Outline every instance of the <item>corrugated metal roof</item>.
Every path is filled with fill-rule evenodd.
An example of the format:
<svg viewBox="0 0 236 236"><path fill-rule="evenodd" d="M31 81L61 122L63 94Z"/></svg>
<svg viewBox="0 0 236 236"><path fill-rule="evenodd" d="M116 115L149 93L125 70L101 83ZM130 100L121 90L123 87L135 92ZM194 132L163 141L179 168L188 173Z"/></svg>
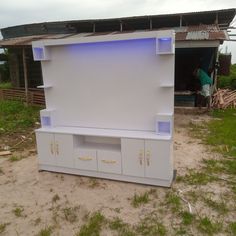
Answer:
<svg viewBox="0 0 236 236"><path fill-rule="evenodd" d="M222 28L226 29L235 16L236 12L235 8L230 9L214 10L209 11L195 12L190 12L170 14L152 15L138 16L117 18L103 19L74 20L69 21L47 22L38 23L21 25L9 27L0 30L4 39L11 38L36 35L55 34L68 34L72 33L93 32L95 28L95 32L104 32L111 31L109 32L120 30L120 23L124 31L135 30L155 29L159 29L165 27L174 27L185 26L198 25L203 24L208 25L217 23Z"/></svg>
<svg viewBox="0 0 236 236"><path fill-rule="evenodd" d="M224 40L228 39L228 35L226 31L222 30L216 25L201 25L197 26L191 26L185 27L176 32L176 40L178 41L182 41L187 40L185 41L192 40Z"/></svg>
<svg viewBox="0 0 236 236"><path fill-rule="evenodd" d="M221 31L217 25L198 25L200 26L179 27L171 28L175 30L176 34L176 41L183 41L210 40L220 40L220 41L228 39L228 36L226 31ZM30 46L32 43L32 41L36 41L46 39L57 39L68 38L85 37L102 35L128 33L128 32L127 31L123 32L117 31L113 31L115 32L110 32L90 33L68 34L41 35L31 36L19 37L10 39L2 40L0 42L0 46L4 47L23 46ZM129 33L136 32L138 31L130 31Z"/></svg>
<svg viewBox="0 0 236 236"><path fill-rule="evenodd" d="M19 37L7 39L0 40L0 46L4 47L11 46L28 46L32 45L32 42L35 41L46 39L60 39L72 36L72 34L53 34L55 35L50 34L47 34L43 35L37 35L29 36Z"/></svg>

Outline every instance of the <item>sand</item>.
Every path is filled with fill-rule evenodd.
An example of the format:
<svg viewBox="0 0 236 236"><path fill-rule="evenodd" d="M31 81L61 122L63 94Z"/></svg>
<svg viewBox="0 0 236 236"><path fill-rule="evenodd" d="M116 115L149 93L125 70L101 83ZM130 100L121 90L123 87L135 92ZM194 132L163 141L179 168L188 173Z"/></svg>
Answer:
<svg viewBox="0 0 236 236"><path fill-rule="evenodd" d="M143 185L91 178L64 174L45 172L38 172L37 159L36 153L28 152L26 149L22 155L28 156L20 161L11 162L5 157L0 158L0 166L3 173L0 174L0 224L7 223L6 229L4 235L36 235L43 228L54 224L53 235L75 235L79 230L89 212L93 212L99 210L109 219L117 216L121 218L126 222L130 224L135 224L152 211L154 207L154 203L147 204L142 207L134 208L131 204L131 199L135 193L142 193L156 188L155 204L158 204L158 199L161 200L169 189L167 188L147 186ZM175 122L174 147L174 165L177 173L182 175L190 168L200 168L200 163L203 158L210 158L215 155L209 151L199 140L194 139L189 136L186 126L194 116L189 115L175 115ZM71 208L75 209L78 218L72 223L65 219L64 208ZM17 207L23 209L22 213L20 217L16 217L13 211ZM101 235L112 235L114 234L105 229ZM59 195L59 200L53 201L54 196ZM173 189L179 186L175 183L173 183ZM165 221L168 225L168 215Z"/></svg>

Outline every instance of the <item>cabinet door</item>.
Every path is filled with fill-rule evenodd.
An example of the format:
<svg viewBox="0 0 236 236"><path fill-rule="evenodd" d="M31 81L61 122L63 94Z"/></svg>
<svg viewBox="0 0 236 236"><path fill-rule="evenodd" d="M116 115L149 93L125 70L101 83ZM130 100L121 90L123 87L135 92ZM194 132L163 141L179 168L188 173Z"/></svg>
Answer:
<svg viewBox="0 0 236 236"><path fill-rule="evenodd" d="M172 178L173 172L172 161L171 152L171 148L172 146L171 141L167 141L145 140L145 158L146 164L145 173L145 177L154 178L164 179L168 179Z"/></svg>
<svg viewBox="0 0 236 236"><path fill-rule="evenodd" d="M67 134L55 134L55 153L57 161L57 166L74 168L73 148L73 135Z"/></svg>
<svg viewBox="0 0 236 236"><path fill-rule="evenodd" d="M74 156L75 160L75 168L83 170L88 170L97 171L97 165L96 150L88 149L84 149L78 148L78 150L75 150Z"/></svg>
<svg viewBox="0 0 236 236"><path fill-rule="evenodd" d="M36 133L36 138L38 154L39 164L48 165L56 165L56 161L54 147L54 134L49 133L37 132Z"/></svg>
<svg viewBox="0 0 236 236"><path fill-rule="evenodd" d="M133 176L144 177L145 164L144 157L144 140L140 139L129 139L123 138L121 139L122 159L122 164L123 174Z"/></svg>
<svg viewBox="0 0 236 236"><path fill-rule="evenodd" d="M121 174L121 153L116 151L100 150L97 151L98 165L98 171L108 173L112 173Z"/></svg>

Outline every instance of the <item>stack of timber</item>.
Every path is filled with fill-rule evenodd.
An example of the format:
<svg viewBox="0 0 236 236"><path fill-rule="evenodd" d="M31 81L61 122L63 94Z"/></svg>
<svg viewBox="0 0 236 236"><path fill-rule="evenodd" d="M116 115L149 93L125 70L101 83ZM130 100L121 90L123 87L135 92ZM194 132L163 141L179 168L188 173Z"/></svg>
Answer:
<svg viewBox="0 0 236 236"><path fill-rule="evenodd" d="M232 108L236 108L236 90L224 89L218 89L214 95L213 94L212 101L212 107L220 109Z"/></svg>

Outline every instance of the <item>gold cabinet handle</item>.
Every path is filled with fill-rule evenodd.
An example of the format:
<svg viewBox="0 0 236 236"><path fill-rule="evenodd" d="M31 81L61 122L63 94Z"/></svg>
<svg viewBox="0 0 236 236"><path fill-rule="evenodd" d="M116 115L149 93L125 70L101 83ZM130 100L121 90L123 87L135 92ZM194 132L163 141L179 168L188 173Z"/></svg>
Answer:
<svg viewBox="0 0 236 236"><path fill-rule="evenodd" d="M149 150L146 152L146 156L147 166L151 165L150 164L150 162L151 152Z"/></svg>
<svg viewBox="0 0 236 236"><path fill-rule="evenodd" d="M78 157L79 160L85 161L89 161L93 159L92 157Z"/></svg>
<svg viewBox="0 0 236 236"><path fill-rule="evenodd" d="M54 155L54 146L52 141L51 140L50 146L50 150L52 155Z"/></svg>
<svg viewBox="0 0 236 236"><path fill-rule="evenodd" d="M143 158L144 152L145 151L141 150L139 152L139 160L141 166L143 163Z"/></svg>
<svg viewBox="0 0 236 236"><path fill-rule="evenodd" d="M57 141L55 147L56 151L55 149L56 155L59 155L59 145Z"/></svg>
<svg viewBox="0 0 236 236"><path fill-rule="evenodd" d="M115 164L117 162L114 160L102 160L103 163L110 164Z"/></svg>

